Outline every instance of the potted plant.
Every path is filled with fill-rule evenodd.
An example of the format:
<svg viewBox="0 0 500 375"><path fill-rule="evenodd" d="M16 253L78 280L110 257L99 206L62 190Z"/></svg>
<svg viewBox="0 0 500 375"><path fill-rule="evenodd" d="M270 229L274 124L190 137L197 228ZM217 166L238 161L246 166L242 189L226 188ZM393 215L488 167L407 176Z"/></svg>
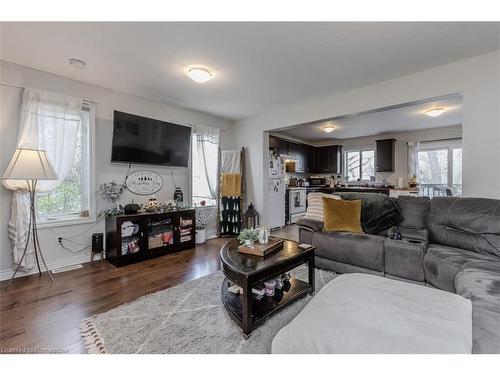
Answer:
<svg viewBox="0 0 500 375"><path fill-rule="evenodd" d="M240 243L244 244L248 247L253 247L254 243L258 240L259 237L257 231L254 229L242 229L239 235L238 234L238 239Z"/></svg>
<svg viewBox="0 0 500 375"><path fill-rule="evenodd" d="M214 207L204 207L206 206L199 207L195 206L196 212L196 233L195 244L201 244L205 243L206 239L206 229L208 224L212 218L214 211Z"/></svg>
<svg viewBox="0 0 500 375"><path fill-rule="evenodd" d="M110 211L118 207L116 203L123 191L125 187L123 184L120 184L115 181L110 181L112 182L104 183L100 184L98 191L104 197L108 199L108 203Z"/></svg>

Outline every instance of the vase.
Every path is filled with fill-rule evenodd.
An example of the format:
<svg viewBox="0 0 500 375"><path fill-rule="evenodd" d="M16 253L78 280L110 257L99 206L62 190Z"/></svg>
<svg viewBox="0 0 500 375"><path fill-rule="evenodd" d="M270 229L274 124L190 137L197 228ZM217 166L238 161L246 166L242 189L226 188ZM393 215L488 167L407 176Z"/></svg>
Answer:
<svg viewBox="0 0 500 375"><path fill-rule="evenodd" d="M196 232L195 243L198 244L202 244L206 242L206 229L197 229Z"/></svg>
<svg viewBox="0 0 500 375"><path fill-rule="evenodd" d="M259 243L262 244L267 244L269 240L269 238L270 232L268 228L264 226L262 226L258 228Z"/></svg>
<svg viewBox="0 0 500 375"><path fill-rule="evenodd" d="M111 198L109 198L108 201L108 210L112 210L117 209L118 205L117 207L117 201Z"/></svg>
<svg viewBox="0 0 500 375"><path fill-rule="evenodd" d="M252 240L245 240L244 242L245 246L249 247L253 247L254 243Z"/></svg>

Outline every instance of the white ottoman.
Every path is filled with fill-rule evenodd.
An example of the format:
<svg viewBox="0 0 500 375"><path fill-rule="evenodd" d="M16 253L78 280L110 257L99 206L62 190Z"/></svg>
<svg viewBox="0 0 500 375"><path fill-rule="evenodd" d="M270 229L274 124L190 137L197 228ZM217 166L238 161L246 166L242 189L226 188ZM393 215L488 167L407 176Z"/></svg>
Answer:
<svg viewBox="0 0 500 375"><path fill-rule="evenodd" d="M272 344L272 353L472 353L472 309L470 301L458 295L432 288L366 274L343 274L326 284L304 309L286 326L281 329L275 337Z"/></svg>

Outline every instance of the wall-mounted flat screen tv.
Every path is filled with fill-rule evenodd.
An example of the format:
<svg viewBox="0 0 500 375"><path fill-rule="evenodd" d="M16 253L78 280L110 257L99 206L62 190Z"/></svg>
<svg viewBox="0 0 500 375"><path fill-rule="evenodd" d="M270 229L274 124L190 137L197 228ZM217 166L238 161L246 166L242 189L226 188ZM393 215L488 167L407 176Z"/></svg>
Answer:
<svg viewBox="0 0 500 375"><path fill-rule="evenodd" d="M112 151L111 161L115 162L157 165L179 167L187 167L188 165L191 137L191 128L189 127L121 112L114 110L113 128Z"/></svg>

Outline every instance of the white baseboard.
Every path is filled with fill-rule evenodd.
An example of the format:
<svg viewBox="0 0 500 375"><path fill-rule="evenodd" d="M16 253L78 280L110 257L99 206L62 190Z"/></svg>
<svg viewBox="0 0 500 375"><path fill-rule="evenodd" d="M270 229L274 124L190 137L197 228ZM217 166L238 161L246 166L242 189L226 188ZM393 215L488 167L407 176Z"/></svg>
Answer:
<svg viewBox="0 0 500 375"><path fill-rule="evenodd" d="M90 253L86 252L79 254L75 254L71 256L47 262L47 265L50 270L56 269L57 268L70 266L82 263L86 263L90 261ZM6 270L0 270L0 281L10 279L14 272L13 268ZM16 274L16 278L38 273L36 265L35 267L26 272L20 271ZM96 260L100 259L100 255L98 253L95 258ZM44 269L42 263L42 272Z"/></svg>

